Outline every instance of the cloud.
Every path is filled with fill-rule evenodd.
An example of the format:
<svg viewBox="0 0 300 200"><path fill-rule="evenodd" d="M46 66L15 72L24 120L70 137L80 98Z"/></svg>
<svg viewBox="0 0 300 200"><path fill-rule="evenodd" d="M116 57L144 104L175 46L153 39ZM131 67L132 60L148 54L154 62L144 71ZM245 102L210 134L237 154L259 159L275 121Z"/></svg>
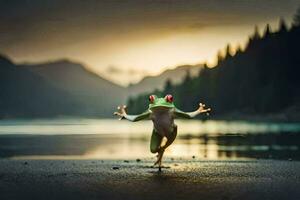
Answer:
<svg viewBox="0 0 300 200"><path fill-rule="evenodd" d="M13 0L0 1L0 51L8 55L17 62L40 62L51 59L57 59L64 57L78 60L89 65L95 70L115 75L120 74L132 75L137 74L147 74L147 72L138 69L149 68L149 72L157 72L160 67L193 62L206 58L223 45L223 41L230 42L247 35L246 28L242 29L238 26L252 27L256 24L269 22L281 16L285 18L292 15L299 4L299 0L250 0L246 1L228 0L96 0L29 0L25 1ZM131 68L123 68L117 66L131 66ZM232 27L232 33L228 32ZM107 68L110 64L115 65Z"/></svg>
<svg viewBox="0 0 300 200"><path fill-rule="evenodd" d="M127 71L128 74L139 75L144 75L148 73L146 70L140 70L133 68L129 68Z"/></svg>
<svg viewBox="0 0 300 200"><path fill-rule="evenodd" d="M112 66L110 66L106 69L106 73L113 74L122 74L125 72L123 70L117 67L110 65Z"/></svg>
<svg viewBox="0 0 300 200"><path fill-rule="evenodd" d="M129 75L143 75L147 74L147 71L145 70L141 70L133 68L128 68L124 69L120 67L117 67L113 65L111 65L107 67L105 71L107 74L116 75L122 75L120 74Z"/></svg>
<svg viewBox="0 0 300 200"><path fill-rule="evenodd" d="M139 1L135 0L119 1L73 0L71 4L68 0L44 0L20 1L13 0L1 2L0 10L0 44L7 46L17 45L30 41L50 46L54 43L60 45L69 45L80 40L88 40L92 38L100 38L112 33L121 34L132 32L137 32L144 30L145 38L148 31L150 37L156 29L158 34L175 30L190 31L203 28L209 26L215 26L227 24L242 24L260 20L264 20L276 16L284 16L299 4L299 0L275 0L271 1L267 0L260 1L256 0L247 1L223 0L216 0L212 1L202 0L188 0L184 1L180 0L165 1L161 0L156 1L150 0Z"/></svg>

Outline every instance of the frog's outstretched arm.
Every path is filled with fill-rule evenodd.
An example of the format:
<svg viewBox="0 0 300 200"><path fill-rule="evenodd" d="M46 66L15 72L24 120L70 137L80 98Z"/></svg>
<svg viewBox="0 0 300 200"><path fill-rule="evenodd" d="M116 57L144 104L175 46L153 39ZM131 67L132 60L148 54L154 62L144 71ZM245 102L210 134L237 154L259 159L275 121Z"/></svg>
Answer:
<svg viewBox="0 0 300 200"><path fill-rule="evenodd" d="M181 118L185 118L189 119L193 118L199 114L204 113L210 112L212 110L209 108L205 109L205 104L200 103L199 106L199 107L196 111L190 112L184 112L176 108L175 109L175 113L174 111L175 117Z"/></svg>
<svg viewBox="0 0 300 200"><path fill-rule="evenodd" d="M113 113L115 114L113 115L117 115L121 118L118 119L121 120L125 118L126 119L130 121L134 122L146 119L149 119L150 115L150 111L146 111L141 114L137 115L129 115L127 114L125 108L126 110L126 106L124 105L118 107L118 111Z"/></svg>
<svg viewBox="0 0 300 200"><path fill-rule="evenodd" d="M137 115L127 115L127 114L122 117L130 121L135 122L137 121L149 119L150 113L149 111L146 111L141 114Z"/></svg>

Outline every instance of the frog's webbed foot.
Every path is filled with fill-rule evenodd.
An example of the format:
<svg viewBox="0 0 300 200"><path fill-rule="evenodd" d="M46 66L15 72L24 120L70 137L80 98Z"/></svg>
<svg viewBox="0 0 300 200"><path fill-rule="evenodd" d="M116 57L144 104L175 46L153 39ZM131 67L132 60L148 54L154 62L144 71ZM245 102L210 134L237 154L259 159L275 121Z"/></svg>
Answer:
<svg viewBox="0 0 300 200"><path fill-rule="evenodd" d="M159 169L159 171L161 171L162 159L165 149L163 148L162 148L158 151L157 160L154 164L155 165L153 166L158 165Z"/></svg>

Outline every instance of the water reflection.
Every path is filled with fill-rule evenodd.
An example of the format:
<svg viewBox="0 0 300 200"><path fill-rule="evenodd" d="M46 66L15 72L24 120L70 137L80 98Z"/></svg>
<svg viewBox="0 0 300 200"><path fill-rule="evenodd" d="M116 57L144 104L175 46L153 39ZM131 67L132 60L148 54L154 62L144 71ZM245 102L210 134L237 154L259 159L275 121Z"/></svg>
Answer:
<svg viewBox="0 0 300 200"><path fill-rule="evenodd" d="M152 131L152 121L141 121L134 123L123 120L122 121L110 119L52 119L50 120L0 120L0 134L38 134L47 135L59 134L57 135L66 134L105 134L136 135L134 134L141 135L141 134L148 135ZM300 123L258 123L243 121L221 121L209 120L205 121L193 120L175 120L179 128L179 133L184 134L236 134L259 133L268 133L291 132L298 132L300 129Z"/></svg>
<svg viewBox="0 0 300 200"><path fill-rule="evenodd" d="M56 135L52 136L16 135L2 135L0 138L0 157L7 157L49 159L97 159L110 158L115 159L140 158L152 156L149 152L149 142L148 138L140 137L111 137L99 135ZM195 136L192 137L187 135L178 137L175 143L167 150L166 155L170 157L190 157L195 156L201 159L226 159L249 158L293 159L300 160L300 153L299 149L300 143L300 135L296 133L281 133L279 134L263 134L231 135L217 135L211 136L207 135Z"/></svg>
<svg viewBox="0 0 300 200"><path fill-rule="evenodd" d="M300 137L299 133L282 132L275 134L268 133L262 134L234 134L216 135L212 136L208 135L202 135L197 137L191 136L182 136L180 142L191 145L197 142L192 143L189 141L197 139L199 152L198 156L202 158L215 159L220 159L253 158L262 158L285 159L300 159Z"/></svg>
<svg viewBox="0 0 300 200"><path fill-rule="evenodd" d="M117 124L116 121L104 120L51 120L47 121L40 120L36 121L8 121L0 123L0 158L21 158L52 159L130 159L141 158L153 156L149 150L149 141L151 129L151 123L145 122L140 124L136 123L126 123L122 122ZM270 123L266 124L262 123L258 124L246 122L237 122L209 121L205 122L195 121L179 121L179 132L178 137L175 142L166 152L166 156L170 158L174 157L190 157L194 156L199 159L206 159L210 160L221 159L251 159L255 158L274 159L287 159L300 160L300 128L299 124L282 124Z"/></svg>

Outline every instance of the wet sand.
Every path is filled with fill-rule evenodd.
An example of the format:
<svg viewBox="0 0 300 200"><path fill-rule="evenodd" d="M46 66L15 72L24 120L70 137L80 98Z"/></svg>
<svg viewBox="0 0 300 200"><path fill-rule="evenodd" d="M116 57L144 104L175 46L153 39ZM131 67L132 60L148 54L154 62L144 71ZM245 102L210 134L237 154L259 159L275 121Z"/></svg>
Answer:
<svg viewBox="0 0 300 200"><path fill-rule="evenodd" d="M157 168L150 168L154 160L118 160L16 160L2 159L0 162L0 200L13 199L206 199L218 199L222 200L237 199L300 199L300 162L296 161L257 160L249 161L203 161L195 159L188 159L184 160L176 159L172 160L168 158L165 164L166 167L159 173Z"/></svg>

